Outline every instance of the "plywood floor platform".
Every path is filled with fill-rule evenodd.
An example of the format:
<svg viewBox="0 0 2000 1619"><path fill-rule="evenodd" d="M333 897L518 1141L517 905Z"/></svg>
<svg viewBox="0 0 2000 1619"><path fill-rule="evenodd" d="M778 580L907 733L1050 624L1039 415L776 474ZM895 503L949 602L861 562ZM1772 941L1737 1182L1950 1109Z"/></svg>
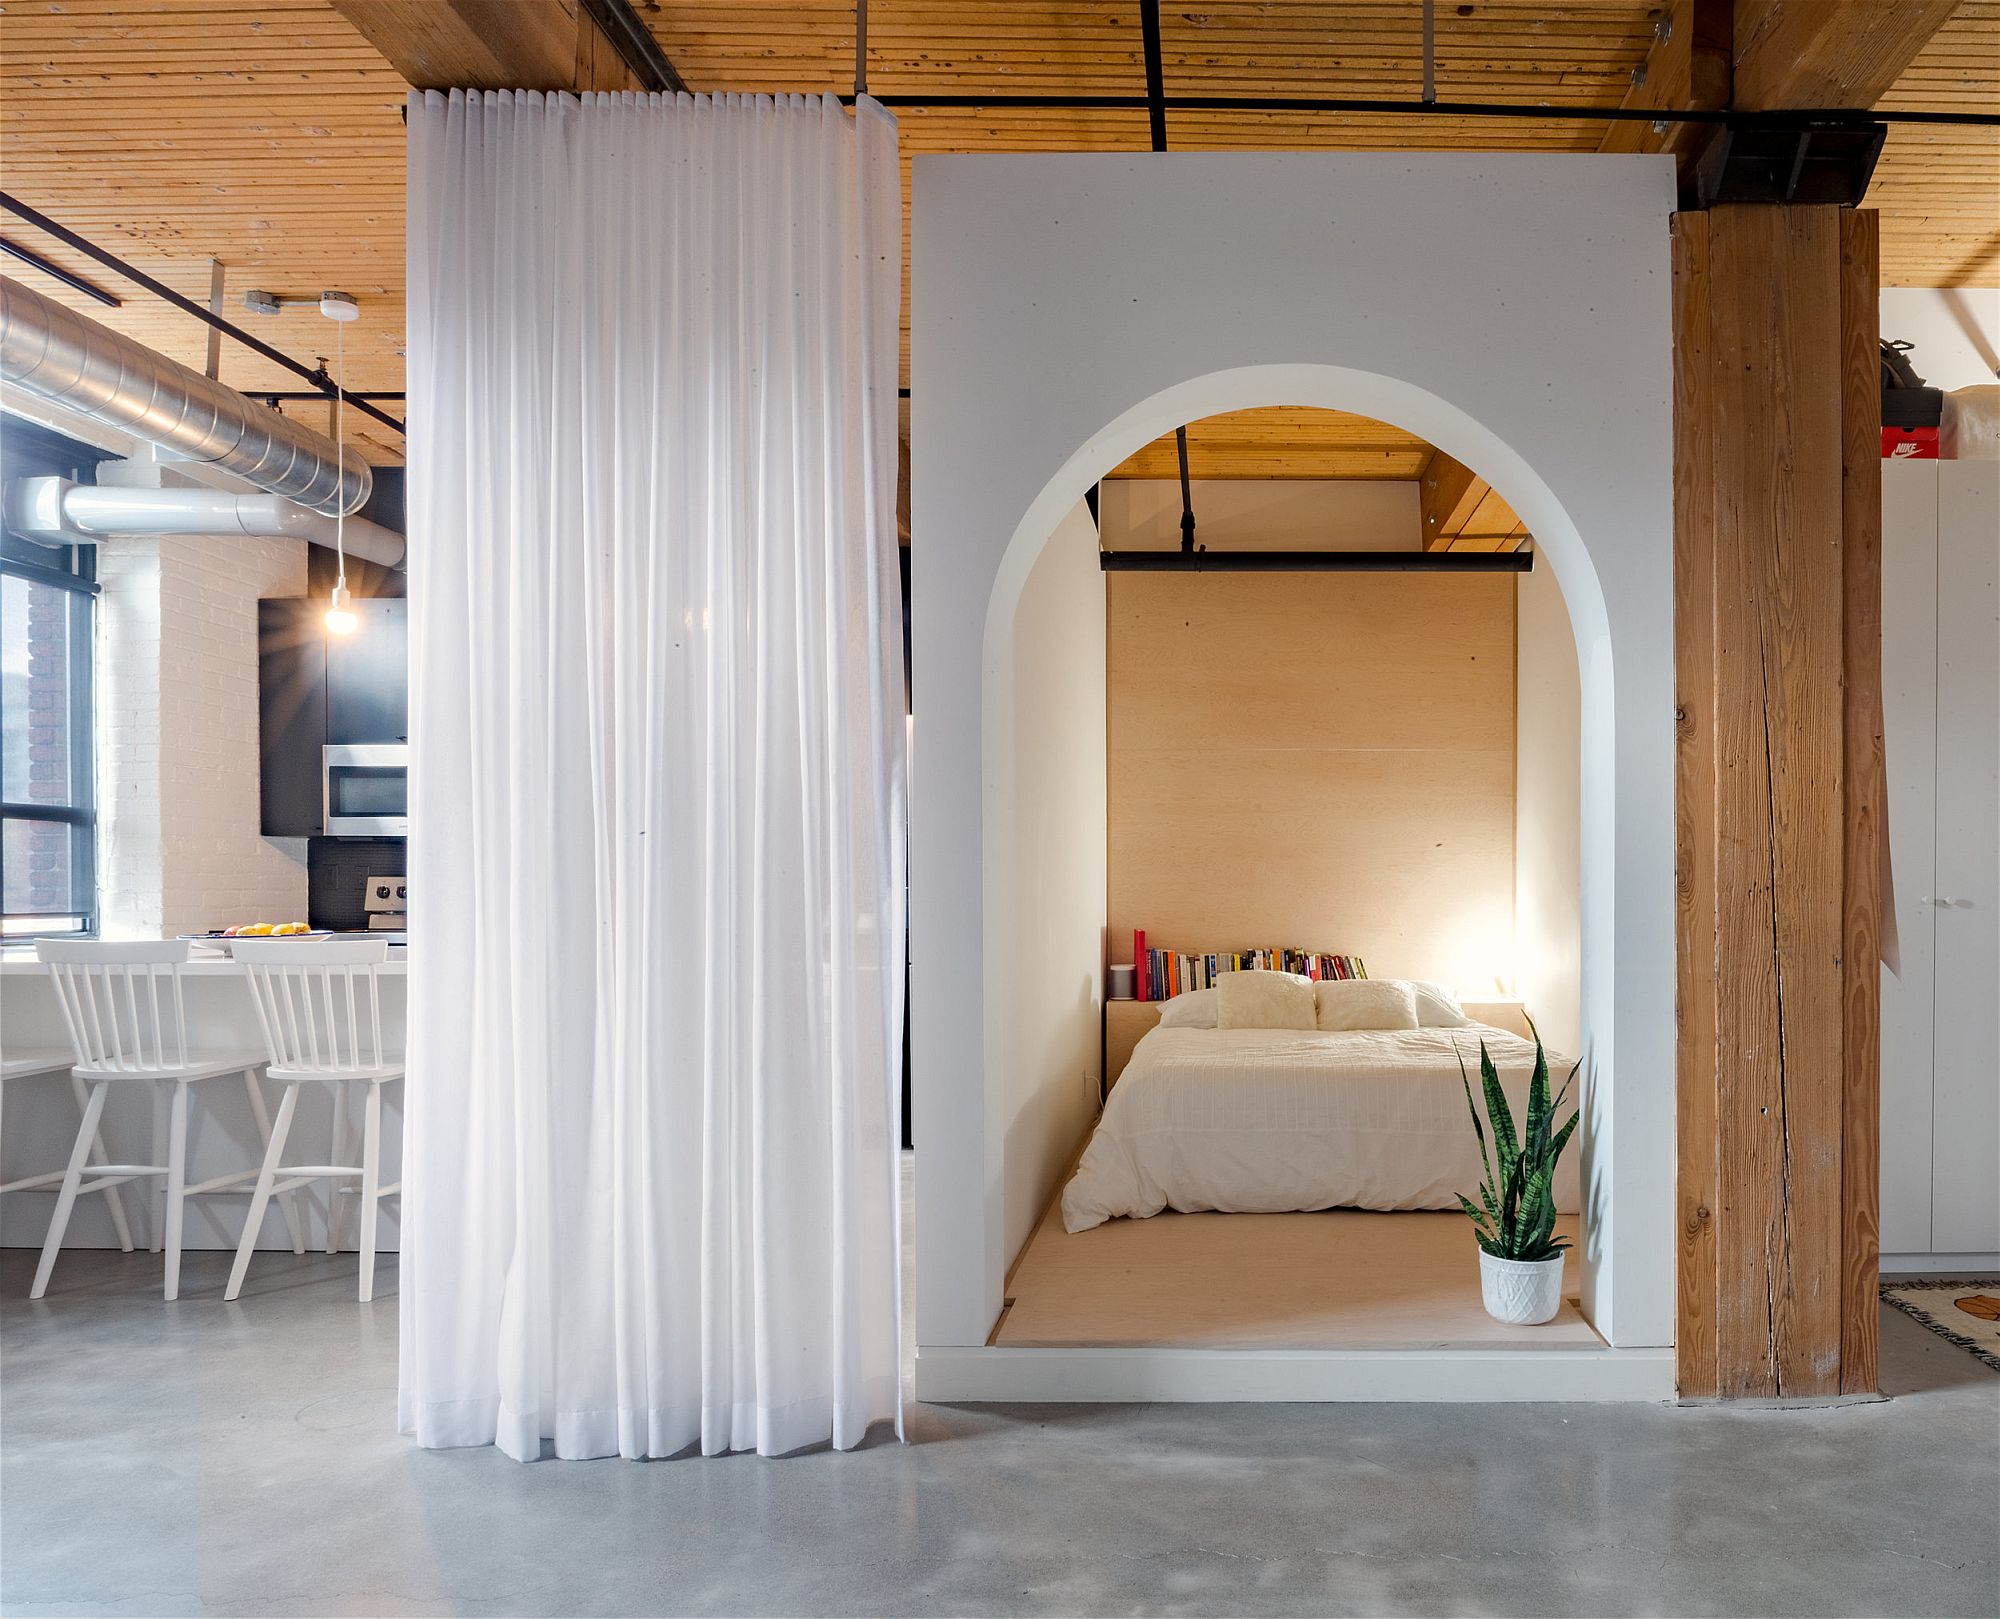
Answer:
<svg viewBox="0 0 2000 1619"><path fill-rule="evenodd" d="M1552 1323L1529 1328L1502 1326L1482 1310L1475 1246L1465 1216L1449 1212L1265 1214L1176 1214L1116 1220L1074 1236L1063 1231L1059 1207L1052 1206L1033 1235L1006 1287L1009 1303L990 1341L1000 1347L1161 1347L1232 1349L1601 1349L1606 1346L1576 1308L1577 1262L1573 1246L1567 1259L1564 1308ZM1577 1220L1566 1216L1558 1224L1575 1241Z"/></svg>

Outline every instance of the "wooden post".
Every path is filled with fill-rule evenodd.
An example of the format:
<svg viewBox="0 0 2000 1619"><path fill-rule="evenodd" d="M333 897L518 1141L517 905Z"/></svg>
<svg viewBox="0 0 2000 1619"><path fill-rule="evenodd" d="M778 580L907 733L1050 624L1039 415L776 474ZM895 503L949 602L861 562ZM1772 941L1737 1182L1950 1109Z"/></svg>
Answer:
<svg viewBox="0 0 2000 1619"><path fill-rule="evenodd" d="M1879 412L1874 364L1873 218L1822 208L1727 207L1677 220L1675 248L1679 939L1679 1383L1684 1396L1819 1396L1873 1385L1875 1172L1879 785L1879 470L1862 452Z"/></svg>
<svg viewBox="0 0 2000 1619"><path fill-rule="evenodd" d="M1882 687L1882 519L1879 321L1879 219L1873 211L1843 211L1840 217L1843 372L1843 537L1845 746L1844 995L1845 1083L1842 1157L1844 1230L1841 1377L1842 1393L1871 1393L1877 1390L1880 1136L1880 971L1887 796Z"/></svg>
<svg viewBox="0 0 2000 1619"><path fill-rule="evenodd" d="M1684 1396L1716 1392L1716 1238L1717 1168L1714 991L1715 850L1713 477L1706 438L1713 420L1709 341L1708 214L1682 212L1673 221L1673 285L1676 340L1674 584L1676 692L1677 1219L1677 1382Z"/></svg>

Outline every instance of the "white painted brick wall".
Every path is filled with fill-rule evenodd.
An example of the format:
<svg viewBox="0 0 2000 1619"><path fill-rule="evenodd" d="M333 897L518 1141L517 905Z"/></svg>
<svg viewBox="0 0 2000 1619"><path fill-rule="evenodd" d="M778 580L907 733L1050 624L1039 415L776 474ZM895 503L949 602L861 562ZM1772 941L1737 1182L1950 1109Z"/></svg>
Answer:
<svg viewBox="0 0 2000 1619"><path fill-rule="evenodd" d="M162 869L160 779L161 728L159 683L161 628L159 541L145 537L104 540L98 547L98 575L101 588L98 607L96 717L99 816L98 855L101 918L106 933L131 937L158 937L161 931Z"/></svg>
<svg viewBox="0 0 2000 1619"><path fill-rule="evenodd" d="M306 585L305 547L296 541L175 536L111 541L100 550L101 600L99 734L101 795L100 874L106 930L127 935L167 936L245 922L305 919L307 889L302 840L267 840L259 836L257 618L258 598L302 594Z"/></svg>

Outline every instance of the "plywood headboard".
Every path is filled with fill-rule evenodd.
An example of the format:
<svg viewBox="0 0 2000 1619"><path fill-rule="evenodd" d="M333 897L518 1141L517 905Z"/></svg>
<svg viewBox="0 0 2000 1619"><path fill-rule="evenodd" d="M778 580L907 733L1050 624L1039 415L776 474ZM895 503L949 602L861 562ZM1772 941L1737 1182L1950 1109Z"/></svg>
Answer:
<svg viewBox="0 0 2000 1619"><path fill-rule="evenodd" d="M1515 578L1415 573L1258 575L1123 573L1108 578L1109 919L1112 960L1130 959L1132 928L1145 928L1149 946L1191 952L1271 944L1360 954L1374 976L1428 977L1471 990L1506 970L1512 928L1515 776Z"/></svg>

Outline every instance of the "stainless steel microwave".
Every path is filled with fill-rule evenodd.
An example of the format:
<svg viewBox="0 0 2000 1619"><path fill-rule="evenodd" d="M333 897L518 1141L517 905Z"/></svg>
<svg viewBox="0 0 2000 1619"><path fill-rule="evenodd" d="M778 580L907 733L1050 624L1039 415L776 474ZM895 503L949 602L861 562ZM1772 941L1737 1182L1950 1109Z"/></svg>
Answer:
<svg viewBox="0 0 2000 1619"><path fill-rule="evenodd" d="M408 834L408 747L407 743L329 745L323 746L323 832L329 836L401 837Z"/></svg>

